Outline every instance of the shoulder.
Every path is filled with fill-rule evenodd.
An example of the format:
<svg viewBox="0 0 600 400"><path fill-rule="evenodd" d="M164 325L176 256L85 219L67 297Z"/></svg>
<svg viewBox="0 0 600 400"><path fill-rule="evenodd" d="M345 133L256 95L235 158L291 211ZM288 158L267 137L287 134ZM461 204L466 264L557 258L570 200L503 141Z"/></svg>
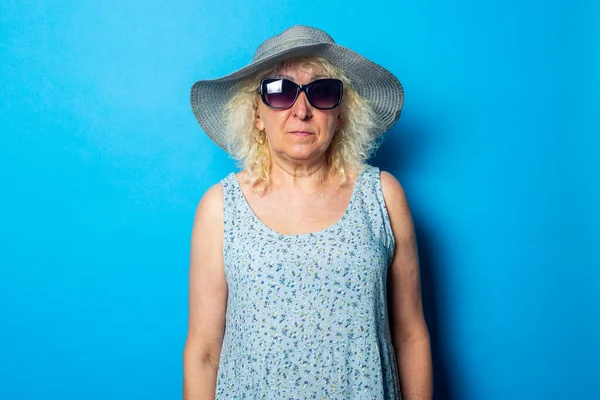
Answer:
<svg viewBox="0 0 600 400"><path fill-rule="evenodd" d="M410 237L414 235L413 228L414 230L411 212L405 191L399 181L391 174L385 171L381 171L380 177L383 195L386 207L394 233L397 238L406 237Z"/></svg>
<svg viewBox="0 0 600 400"><path fill-rule="evenodd" d="M398 206L403 205L407 205L406 193L405 193L404 189L398 180L390 173L382 170L380 173L380 178L383 195L387 205L388 204Z"/></svg>
<svg viewBox="0 0 600 400"><path fill-rule="evenodd" d="M204 194L199 202L196 210L195 221L194 226L204 225L217 222L223 224L223 207L224 197L223 188L221 183L217 183L209 188Z"/></svg>

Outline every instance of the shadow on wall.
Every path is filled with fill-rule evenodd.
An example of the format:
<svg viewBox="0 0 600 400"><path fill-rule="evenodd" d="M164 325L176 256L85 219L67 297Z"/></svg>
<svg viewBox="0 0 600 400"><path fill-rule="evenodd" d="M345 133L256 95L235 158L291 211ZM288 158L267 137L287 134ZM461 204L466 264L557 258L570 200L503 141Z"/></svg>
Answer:
<svg viewBox="0 0 600 400"><path fill-rule="evenodd" d="M385 133L381 139L382 143L379 147L375 155L371 158L370 163L392 173L399 179L422 164L428 155L427 147L430 140L436 140L432 134L428 134L428 128L420 123L412 120L405 123L399 122L400 127L395 126L389 131Z"/></svg>
<svg viewBox="0 0 600 400"><path fill-rule="evenodd" d="M435 233L431 227L426 226L425 219L420 217L419 212L414 211L418 208L411 205L418 245L421 277L422 292L424 312L430 334L433 363L434 383L434 400L456 400L448 378L448 364L441 347L443 332L441 328L441 318L437 313L436 303L440 289L436 284L441 274L441 263L435 256L441 252L436 251ZM402 176L424 157L426 143L429 138L418 126L403 125L401 129L396 128L387 133L384 140L375 157L371 159L370 163L393 174L402 182Z"/></svg>

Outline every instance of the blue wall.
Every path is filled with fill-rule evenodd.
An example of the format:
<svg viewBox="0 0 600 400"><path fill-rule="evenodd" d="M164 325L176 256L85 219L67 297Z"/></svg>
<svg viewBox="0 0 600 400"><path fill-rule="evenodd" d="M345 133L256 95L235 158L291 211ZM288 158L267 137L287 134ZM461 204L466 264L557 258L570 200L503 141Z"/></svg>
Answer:
<svg viewBox="0 0 600 400"><path fill-rule="evenodd" d="M600 210L600 142L598 138L600 9L597 2L495 1L342 2L294 1L209 2L205 1L26 1L0 1L0 328L0 399L180 399L182 376L182 351L186 333L189 236L196 204L205 190L233 169L236 164L204 136L190 110L188 93L195 79L220 77L248 63L259 42L298 22L323 28L337 40L390 69L405 85L406 101L403 115L373 162L395 174L405 186L414 214L422 262L425 306L434 348L436 399L563 399L600 398L600 271Z"/></svg>

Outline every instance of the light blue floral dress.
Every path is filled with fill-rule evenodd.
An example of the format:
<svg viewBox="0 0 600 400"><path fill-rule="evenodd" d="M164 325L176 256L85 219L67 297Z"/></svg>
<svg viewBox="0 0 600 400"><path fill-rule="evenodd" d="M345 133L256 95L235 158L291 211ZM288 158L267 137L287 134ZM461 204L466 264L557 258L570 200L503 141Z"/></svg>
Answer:
<svg viewBox="0 0 600 400"><path fill-rule="evenodd" d="M394 252L394 241L382 194L379 169L366 165L358 177L348 208L340 220L325 230L308 234L286 235L275 232L258 219L247 203L235 174L231 174L221 181L224 193L224 265L228 291L225 333L217 377L216 399L271 399L275 400L308 399L370 399L400 399L396 363L389 330L386 291L387 270Z"/></svg>

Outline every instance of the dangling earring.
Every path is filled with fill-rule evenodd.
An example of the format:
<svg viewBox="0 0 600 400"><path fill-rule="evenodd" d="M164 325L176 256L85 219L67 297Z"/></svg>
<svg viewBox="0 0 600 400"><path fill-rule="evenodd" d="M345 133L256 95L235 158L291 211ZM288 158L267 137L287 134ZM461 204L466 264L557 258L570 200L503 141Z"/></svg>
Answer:
<svg viewBox="0 0 600 400"><path fill-rule="evenodd" d="M256 143L260 145L264 145L266 142L266 133L263 131L259 131L259 133L254 135L254 139Z"/></svg>

